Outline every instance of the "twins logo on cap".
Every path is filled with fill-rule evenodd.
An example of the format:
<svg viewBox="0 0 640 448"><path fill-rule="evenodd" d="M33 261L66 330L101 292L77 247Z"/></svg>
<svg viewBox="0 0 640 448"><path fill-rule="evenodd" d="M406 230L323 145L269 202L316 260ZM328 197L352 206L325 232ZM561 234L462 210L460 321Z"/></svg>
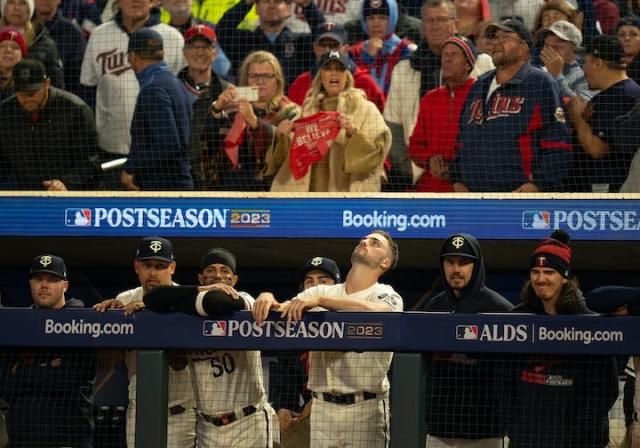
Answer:
<svg viewBox="0 0 640 448"><path fill-rule="evenodd" d="M154 253L157 253L162 250L162 242L157 240L154 240L150 242L149 247Z"/></svg>
<svg viewBox="0 0 640 448"><path fill-rule="evenodd" d="M310 262L310 264L314 266L318 266L322 264L323 262L323 261L322 257L314 257Z"/></svg>
<svg viewBox="0 0 640 448"><path fill-rule="evenodd" d="M42 266L45 267L46 267L52 263L52 257L48 255L44 255L46 256L42 256L39 261Z"/></svg>
<svg viewBox="0 0 640 448"><path fill-rule="evenodd" d="M452 243L452 244L456 249L460 249L465 243L465 241L463 237L458 237L460 236L453 238Z"/></svg>

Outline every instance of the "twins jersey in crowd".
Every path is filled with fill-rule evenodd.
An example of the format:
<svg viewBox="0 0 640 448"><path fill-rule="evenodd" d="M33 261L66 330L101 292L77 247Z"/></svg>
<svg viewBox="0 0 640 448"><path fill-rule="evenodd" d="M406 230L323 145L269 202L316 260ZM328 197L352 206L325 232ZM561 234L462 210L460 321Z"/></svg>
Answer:
<svg viewBox="0 0 640 448"><path fill-rule="evenodd" d="M189 369L185 367L181 370L176 370L170 366L168 381L168 406L170 410L167 425L167 446L178 448L192 448L194 444L196 420L194 411L195 405ZM129 405L127 409L127 448L135 448L136 399L136 386L137 382L136 367L136 350L128 350L125 359L129 375ZM122 292L115 297L125 305L135 301L142 301L144 294L142 286Z"/></svg>
<svg viewBox="0 0 640 448"><path fill-rule="evenodd" d="M494 70L479 78L468 94L459 122L460 130L457 142L457 157L451 172L452 183L461 182L472 192L511 192L527 182L533 183L542 191L557 191L567 175L572 157L572 147L564 109L557 84L549 74L526 63L505 85L496 85Z"/></svg>
<svg viewBox="0 0 640 448"><path fill-rule="evenodd" d="M109 153L124 155L128 154L131 141L130 126L139 89L139 84L134 72L128 62L127 53L129 35L123 27L121 16L119 13L115 18L97 27L93 32L88 42L82 65L80 81L83 85L97 87L96 98L96 125L98 136L98 146ZM185 65L182 50L184 43L183 37L177 29L159 22L159 13L152 10L151 17L144 26L150 27L162 35L164 46L164 59L175 75Z"/></svg>
<svg viewBox="0 0 640 448"><path fill-rule="evenodd" d="M190 353L190 369L199 417L196 432L199 447L206 448L221 447L271 447L274 440L279 442L279 433L275 412L268 403L263 383L263 371L260 351L256 350L229 351L223 350L196 350ZM239 291L238 295L244 301L246 310L251 310L255 302L254 298L246 292ZM227 415L234 413L233 421L221 416ZM205 420L217 418L221 420L215 423Z"/></svg>

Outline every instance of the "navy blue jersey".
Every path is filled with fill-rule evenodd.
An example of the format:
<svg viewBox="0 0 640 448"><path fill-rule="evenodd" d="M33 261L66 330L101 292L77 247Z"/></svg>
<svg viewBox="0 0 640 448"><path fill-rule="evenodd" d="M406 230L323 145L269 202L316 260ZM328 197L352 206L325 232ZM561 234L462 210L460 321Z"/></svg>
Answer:
<svg viewBox="0 0 640 448"><path fill-rule="evenodd" d="M457 156L452 173L452 182L462 182L470 191L489 192L511 192L527 182L533 183L542 191L558 190L570 167L572 146L570 142L570 132L567 126L565 110L561 101L557 83L545 72L527 63L508 82L500 86L488 96L489 90L495 76L494 70L480 77L467 96L459 124L460 128L457 144Z"/></svg>

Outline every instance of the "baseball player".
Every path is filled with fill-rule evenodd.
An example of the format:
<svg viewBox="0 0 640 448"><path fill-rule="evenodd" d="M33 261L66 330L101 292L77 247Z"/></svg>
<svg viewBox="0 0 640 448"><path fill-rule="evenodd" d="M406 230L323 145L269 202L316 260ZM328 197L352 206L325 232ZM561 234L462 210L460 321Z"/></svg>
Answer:
<svg viewBox="0 0 640 448"><path fill-rule="evenodd" d="M307 388L309 352L285 351L277 354L277 361L270 371L270 396L273 406L277 413L281 434L281 448L306 448L310 446L310 428L311 396ZM341 281L341 275L340 270L334 260L323 257L313 257L306 262L297 273L299 292L318 285L333 285ZM257 300L265 305L266 301L277 302L272 293L264 292L259 295ZM268 312L268 306L263 308Z"/></svg>
<svg viewBox="0 0 640 448"><path fill-rule="evenodd" d="M279 432L275 412L268 402L263 384L263 376L260 352L256 350L235 351L229 350L195 350L190 355L189 365L195 397L198 417L196 431L199 448L254 448L272 447L274 441L279 441ZM198 280L201 286L159 287L144 296L144 303L151 309L159 311L179 311L202 316L217 316L234 311L252 310L255 299L247 293L234 289L238 280L235 255L223 248L213 248L206 252L201 260Z"/></svg>
<svg viewBox="0 0 640 448"><path fill-rule="evenodd" d="M312 392L313 401L311 413L311 446L319 448L341 446L372 448L389 446L389 383L386 375L394 353L388 352L328 352L310 352L309 387ZM281 310L283 318L292 321L299 321L305 311L323 309L328 310L394 312L403 310L403 300L392 287L378 282L379 277L394 267L398 259L398 246L387 232L376 230L360 240L351 257L352 266L344 284L314 286L300 293L290 301L280 304L267 298L257 301L254 310L254 317L259 324L263 323L270 309Z"/></svg>
<svg viewBox="0 0 640 448"><path fill-rule="evenodd" d="M144 308L143 297L145 293L160 285L176 285L172 281L172 276L176 268L171 241L158 237L145 237L139 243L134 264L134 268L141 286L123 292L117 295L115 299L109 299L97 304L93 308L99 312L103 312L108 309L123 309L126 314L131 314ZM168 386L168 404L169 408L167 426L167 446L174 448L193 448L195 437L195 405L189 370L186 367L186 361L182 362L177 354L170 358ZM136 392L136 352L132 350L126 353L125 359L129 374L129 405L127 409L127 448L135 448Z"/></svg>

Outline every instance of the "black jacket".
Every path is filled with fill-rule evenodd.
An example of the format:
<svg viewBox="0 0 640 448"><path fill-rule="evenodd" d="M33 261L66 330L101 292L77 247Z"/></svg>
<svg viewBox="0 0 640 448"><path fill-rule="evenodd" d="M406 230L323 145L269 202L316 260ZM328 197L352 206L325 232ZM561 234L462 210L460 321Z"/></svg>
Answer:
<svg viewBox="0 0 640 448"><path fill-rule="evenodd" d="M34 190L43 190L42 180L59 179L71 190L90 189L94 167L91 161L96 152L96 130L92 111L81 99L70 93L51 87L45 107L33 115L25 111L13 95L0 104L0 186L5 189Z"/></svg>
<svg viewBox="0 0 640 448"><path fill-rule="evenodd" d="M500 376L502 381L501 396L501 413L507 425L511 448L602 448L607 446L609 438L608 412L618 397L618 377L616 359L611 356L597 356L534 354L517 357L512 356L504 363ZM519 304L513 312L545 314L541 303L535 303L531 306ZM567 314L593 314L581 299Z"/></svg>
<svg viewBox="0 0 640 448"><path fill-rule="evenodd" d="M504 436L504 430L499 419L496 395L498 386L494 380L497 369L495 356L482 354L434 353L428 364L426 413L427 433L434 436L470 439L478 439ZM508 312L513 308L512 304L499 294L485 286L485 267L483 255L477 240L469 235L463 235L477 256L469 284L463 291L461 297L456 297L446 281L442 260L440 264L442 283L445 289L429 301L423 309L424 311L472 314L487 312Z"/></svg>
<svg viewBox="0 0 640 448"><path fill-rule="evenodd" d="M33 22L35 36L28 49L28 58L36 59L42 62L45 67L46 71L54 86L62 89L65 88L63 65L57 49L56 43L50 35L45 25L40 22ZM81 48L76 50L79 51L85 51Z"/></svg>

